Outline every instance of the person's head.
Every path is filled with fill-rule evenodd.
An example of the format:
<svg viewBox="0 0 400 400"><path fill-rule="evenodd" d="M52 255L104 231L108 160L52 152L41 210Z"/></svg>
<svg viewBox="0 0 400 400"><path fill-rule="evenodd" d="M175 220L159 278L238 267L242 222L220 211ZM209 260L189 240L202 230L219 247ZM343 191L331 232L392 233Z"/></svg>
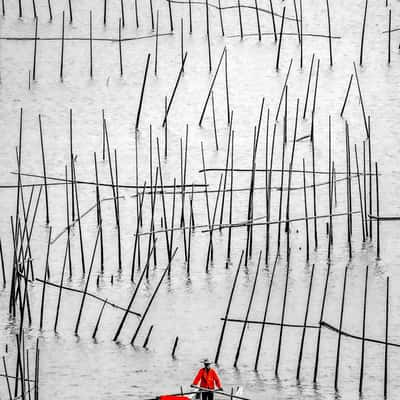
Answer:
<svg viewBox="0 0 400 400"><path fill-rule="evenodd" d="M204 368L208 370L209 369L210 369L212 363L211 362L208 358L204 359L203 358L202 362L204 366Z"/></svg>

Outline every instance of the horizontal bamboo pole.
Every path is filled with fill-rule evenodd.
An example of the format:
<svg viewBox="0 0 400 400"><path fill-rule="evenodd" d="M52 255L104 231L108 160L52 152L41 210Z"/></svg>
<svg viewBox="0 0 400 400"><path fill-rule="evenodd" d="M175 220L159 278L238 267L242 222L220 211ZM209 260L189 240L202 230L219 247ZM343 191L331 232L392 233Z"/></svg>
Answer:
<svg viewBox="0 0 400 400"><path fill-rule="evenodd" d="M139 317L141 316L141 314L137 312L130 310L125 309L125 308L118 305L96 295L89 292L87 292L86 295L100 301L105 303L113 307L126 312L127 311L131 314L135 315ZM65 286L62 286L61 288L64 290L70 291L81 294L84 293L83 291L78 289ZM60 288L60 285L47 281L46 280L46 285L53 286L53 287ZM41 278L36 278L35 280L43 283L44 282Z"/></svg>

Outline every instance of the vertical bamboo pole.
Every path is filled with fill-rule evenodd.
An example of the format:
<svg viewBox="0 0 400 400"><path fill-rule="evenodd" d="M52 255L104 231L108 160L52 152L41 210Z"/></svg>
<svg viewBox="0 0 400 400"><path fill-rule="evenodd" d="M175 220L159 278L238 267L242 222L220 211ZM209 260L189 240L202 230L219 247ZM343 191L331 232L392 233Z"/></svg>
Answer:
<svg viewBox="0 0 400 400"><path fill-rule="evenodd" d="M326 0L327 11L328 23L328 27L329 43L330 61L330 65L331 67L333 66L333 62L332 45L331 28L330 11L329 4L329 0Z"/></svg>
<svg viewBox="0 0 400 400"><path fill-rule="evenodd" d="M353 78L353 74L351 74L351 75L347 89L345 97L342 108L340 114L341 117L343 117L344 110L348 99L348 97L350 90Z"/></svg>
<svg viewBox="0 0 400 400"><path fill-rule="evenodd" d="M221 0L218 0L218 5L219 15L221 31L222 36L224 36L224 28L222 12L221 5ZM189 2L191 5L191 0Z"/></svg>
<svg viewBox="0 0 400 400"><path fill-rule="evenodd" d="M69 8L69 17L70 15L69 23L72 24L73 20L72 7L71 0L68 0Z"/></svg>
<svg viewBox="0 0 400 400"><path fill-rule="evenodd" d="M300 378L301 365L302 361L304 343L306 332L306 328L308 319L309 307L311 295L315 264L313 264L311 273L310 280L309 288L307 298L306 308L303 326L302 333L300 348L299 356L298 359L297 370L296 379L299 380Z"/></svg>
<svg viewBox="0 0 400 400"><path fill-rule="evenodd" d="M192 24L193 26L192 21L192 0L190 0L188 1L189 13L189 34L192 34Z"/></svg>
<svg viewBox="0 0 400 400"><path fill-rule="evenodd" d="M262 251L260 251L259 254L257 267L256 272L253 283L252 289L248 306L240 337L239 342L236 353L234 363L234 367L236 368L237 367L237 363L240 355L241 347L243 342L244 336L244 334L246 330L251 309L254 297L254 295L260 268Z"/></svg>
<svg viewBox="0 0 400 400"><path fill-rule="evenodd" d="M389 9L389 13L388 30L388 64L392 63L391 62L391 9Z"/></svg>
<svg viewBox="0 0 400 400"><path fill-rule="evenodd" d="M356 163L357 177L359 191L360 205L360 209L362 228L363 242L365 242L366 237L365 233L364 214L364 208L363 203L362 192L360 176L358 160L357 148L356 144L354 144L355 154Z"/></svg>
<svg viewBox="0 0 400 400"><path fill-rule="evenodd" d="M308 81L307 87L305 100L303 114L303 119L305 119L306 115L308 100L309 96L310 86L312 74L313 66L314 62L315 54L313 53L310 66Z"/></svg>
<svg viewBox="0 0 400 400"><path fill-rule="evenodd" d="M281 351L282 342L283 330L284 322L286 307L287 294L289 275L289 262L287 262L286 269L286 275L284 293L282 308L280 327L279 339L275 366L275 376L278 376L279 372L279 367Z"/></svg>
<svg viewBox="0 0 400 400"><path fill-rule="evenodd" d="M320 349L321 337L321 323L319 324L317 340L316 353L313 375L313 383L316 383L317 381L319 362ZM324 312L326 300L327 291L329 279L331 265L329 261L328 264L326 276L323 295L321 308L320 315L320 319L319 317L320 322L323 321L324 316Z"/></svg>
<svg viewBox="0 0 400 400"><path fill-rule="evenodd" d="M143 101L145 86L147 78L148 70L150 59L150 53L148 53L146 63L144 76L142 86L139 104L138 108L136 121L135 126L135 130L138 130L139 126L141 112Z"/></svg>
<svg viewBox="0 0 400 400"><path fill-rule="evenodd" d="M386 305L385 312L386 316L385 321L385 358L384 377L384 396L385 400L387 397L388 375L388 339L389 317L389 275L386 279Z"/></svg>
<svg viewBox="0 0 400 400"><path fill-rule="evenodd" d="M106 303L107 305L107 300L106 298L103 302L102 306L99 313L96 324L94 330L92 334L92 338L95 339L96 337L97 332L100 324L101 318L103 314Z"/></svg>
<svg viewBox="0 0 400 400"><path fill-rule="evenodd" d="M157 75L158 55L158 46L159 28L159 10L157 10L156 17L156 26L155 45L155 54L154 73L156 77Z"/></svg>
<svg viewBox="0 0 400 400"><path fill-rule="evenodd" d="M377 259L380 259L380 218L379 197L379 190L378 169L378 165L376 161L375 164L375 168L376 188L376 220L377 240Z"/></svg>
<svg viewBox="0 0 400 400"><path fill-rule="evenodd" d="M364 40L365 32L366 20L368 4L368 0L365 0L365 7L363 20L362 31L361 41L360 50L360 58L359 63L361 67L363 63L363 54Z"/></svg>
<svg viewBox="0 0 400 400"><path fill-rule="evenodd" d="M169 15L170 25L170 30L172 33L174 29L173 26L173 20L171 4L171 0L168 0Z"/></svg>
<svg viewBox="0 0 400 400"><path fill-rule="evenodd" d="M303 185L304 203L305 217L306 237L306 257L307 263L309 260L309 235L308 216L307 196L306 182L305 165L305 161L303 157Z"/></svg>
<svg viewBox="0 0 400 400"><path fill-rule="evenodd" d="M38 19L36 15L35 17L35 31L34 46L34 50L33 65L32 80L35 81L36 81L36 63L37 49L38 31ZM36 10L35 13L36 14Z"/></svg>
<svg viewBox="0 0 400 400"><path fill-rule="evenodd" d="M343 318L345 302L346 285L347 279L348 267L346 266L345 270L343 288L341 304L340 320L339 324L339 328L337 346L336 361L335 372L334 385L335 391L338 391L338 375L339 373L340 355L341 342L342 334Z"/></svg>
<svg viewBox="0 0 400 400"><path fill-rule="evenodd" d="M283 31L285 18L285 14L286 8L284 5L280 30L279 41L277 53L276 62L276 71L280 70L279 69L279 65L281 46L282 45Z"/></svg>
<svg viewBox="0 0 400 400"><path fill-rule="evenodd" d="M219 357L222 344L225 331L226 327L226 325L230 310L233 296L235 290L240 269L242 262L244 251L242 250L239 262L234 278L226 310L222 328L221 331L218 343L217 348L216 354L214 360L215 364L218 364Z"/></svg>
<svg viewBox="0 0 400 400"><path fill-rule="evenodd" d="M120 2L121 12L121 16L122 26L124 29L125 25L124 4L124 0L121 0Z"/></svg>
<svg viewBox="0 0 400 400"><path fill-rule="evenodd" d="M265 305L262 324L258 343L256 358L255 363L254 370L257 371L259 362L260 352L261 354L262 345L264 334L266 323L269 306L270 297L276 269L276 267L278 259L278 253L275 258L275 260L272 271L271 276L269 283L268 292Z"/></svg>
<svg viewBox="0 0 400 400"><path fill-rule="evenodd" d="M65 18L65 14L63 10L62 17L62 28L61 47L61 53L60 72L60 80L63 81L63 73L64 55L64 32Z"/></svg>
<svg viewBox="0 0 400 400"><path fill-rule="evenodd" d="M275 16L273 8L272 0L269 0L270 6L270 11L272 22L274 34L274 41L277 42L276 24L275 23Z"/></svg>
<svg viewBox="0 0 400 400"><path fill-rule="evenodd" d="M362 339L361 358L360 369L359 388L359 392L361 395L363 388L364 366L365 354L365 343L366 325L367 303L368 278L368 266L366 266L365 282L364 287L363 313L362 334Z"/></svg>

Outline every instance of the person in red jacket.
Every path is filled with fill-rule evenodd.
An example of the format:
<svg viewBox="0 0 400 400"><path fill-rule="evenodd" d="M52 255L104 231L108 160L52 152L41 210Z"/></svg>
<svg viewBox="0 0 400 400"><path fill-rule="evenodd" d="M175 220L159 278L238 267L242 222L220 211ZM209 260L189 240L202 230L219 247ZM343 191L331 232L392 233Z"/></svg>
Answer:
<svg viewBox="0 0 400 400"><path fill-rule="evenodd" d="M205 367L200 369L197 374L193 381L192 386L198 386L198 385L202 388L213 390L216 388L223 391L220 379L217 373L211 366L211 362L208 358L201 361ZM202 400L214 400L214 393L211 391L202 391Z"/></svg>

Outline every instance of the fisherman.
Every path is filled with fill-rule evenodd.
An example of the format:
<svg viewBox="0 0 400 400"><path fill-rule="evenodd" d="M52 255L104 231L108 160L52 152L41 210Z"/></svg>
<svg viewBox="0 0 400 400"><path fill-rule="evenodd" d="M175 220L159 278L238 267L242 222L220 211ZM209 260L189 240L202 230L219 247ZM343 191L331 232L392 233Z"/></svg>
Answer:
<svg viewBox="0 0 400 400"><path fill-rule="evenodd" d="M211 361L207 358L201 361L205 367L200 369L195 377L191 386L196 388L200 383L200 388L208 389L211 391L203 391L201 394L201 400L214 400L214 395L213 390L215 390L215 386L219 390L223 390L220 379L217 373L211 366Z"/></svg>

